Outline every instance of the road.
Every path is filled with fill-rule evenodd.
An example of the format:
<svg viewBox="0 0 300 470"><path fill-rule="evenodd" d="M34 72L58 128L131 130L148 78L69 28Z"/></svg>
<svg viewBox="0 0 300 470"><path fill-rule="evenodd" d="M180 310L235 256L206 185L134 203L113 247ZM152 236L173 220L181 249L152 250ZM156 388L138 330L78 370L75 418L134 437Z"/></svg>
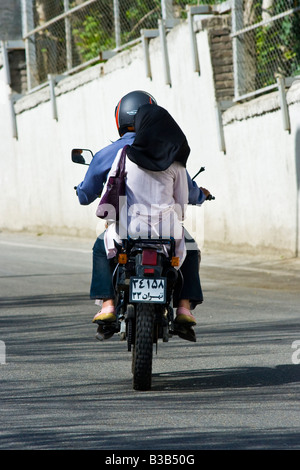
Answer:
<svg viewBox="0 0 300 470"><path fill-rule="evenodd" d="M197 309L196 344L175 337L168 343L160 343L153 363L153 389L148 392L133 392L131 378L131 357L117 335L106 342L95 341L95 326L90 322L97 309L89 299L92 241L73 238L2 232L0 236L0 298L2 362L0 366L1 388L1 417L0 450L89 449L111 451L161 449L172 451L229 449L300 449L300 414L299 410L300 378L300 354L291 346L300 340L300 260L235 254L206 250L202 253L201 276L205 300Z"/></svg>

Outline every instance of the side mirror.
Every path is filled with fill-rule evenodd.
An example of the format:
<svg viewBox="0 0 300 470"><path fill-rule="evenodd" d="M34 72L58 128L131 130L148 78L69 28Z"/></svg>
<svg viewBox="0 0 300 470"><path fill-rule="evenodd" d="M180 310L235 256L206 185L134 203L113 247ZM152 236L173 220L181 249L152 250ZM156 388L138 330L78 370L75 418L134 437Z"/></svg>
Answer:
<svg viewBox="0 0 300 470"><path fill-rule="evenodd" d="M72 149L71 158L72 158L72 162L81 164L85 165L89 165L91 162L93 158L93 154L91 150L87 149Z"/></svg>

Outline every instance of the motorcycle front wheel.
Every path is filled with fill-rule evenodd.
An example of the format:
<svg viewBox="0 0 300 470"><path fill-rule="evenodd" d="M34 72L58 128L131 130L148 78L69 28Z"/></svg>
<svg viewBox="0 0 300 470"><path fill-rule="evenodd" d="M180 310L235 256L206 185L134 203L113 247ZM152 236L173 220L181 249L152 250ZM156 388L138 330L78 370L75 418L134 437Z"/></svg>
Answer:
<svg viewBox="0 0 300 470"><path fill-rule="evenodd" d="M155 312L155 304L141 304L136 305L136 325L135 344L132 353L133 390L145 391L151 389L152 375L153 340L153 336Z"/></svg>

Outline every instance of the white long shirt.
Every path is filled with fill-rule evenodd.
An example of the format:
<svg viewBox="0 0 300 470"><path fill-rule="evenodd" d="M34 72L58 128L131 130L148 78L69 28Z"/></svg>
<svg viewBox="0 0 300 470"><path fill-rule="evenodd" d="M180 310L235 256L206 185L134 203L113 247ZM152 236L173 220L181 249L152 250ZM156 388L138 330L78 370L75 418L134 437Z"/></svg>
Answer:
<svg viewBox="0 0 300 470"><path fill-rule="evenodd" d="M174 236L176 246L176 254L180 259L180 266L184 260L186 253L185 249L184 234L182 223L184 219L185 209L188 202L188 186L186 170L180 163L175 162L167 169L163 171L152 171L141 168L126 157L125 167L127 172L126 181L126 197L127 204L121 209L119 221L119 234L116 230L116 223L112 221L105 232L104 241L108 258L114 257L116 253L114 240L120 244L121 238L127 237L127 233L131 237L147 237L150 231L152 237L159 236L167 237ZM117 154L107 179L115 174L122 149Z"/></svg>

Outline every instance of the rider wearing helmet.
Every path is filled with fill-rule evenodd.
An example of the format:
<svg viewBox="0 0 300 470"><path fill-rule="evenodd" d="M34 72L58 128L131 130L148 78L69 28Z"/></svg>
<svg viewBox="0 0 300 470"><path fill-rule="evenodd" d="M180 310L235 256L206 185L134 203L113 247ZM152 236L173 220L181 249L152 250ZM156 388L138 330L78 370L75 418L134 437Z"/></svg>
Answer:
<svg viewBox="0 0 300 470"><path fill-rule="evenodd" d="M116 107L115 112L115 118L118 131L120 136L124 135L127 132L134 132L134 126L135 116L139 108L144 105L148 104L152 104L157 105L156 101L153 96L143 91L134 91L125 95L119 102Z"/></svg>
<svg viewBox="0 0 300 470"><path fill-rule="evenodd" d="M153 96L146 92L137 90L126 94L118 103L115 109L115 116L116 124L120 138L95 154L83 181L78 185L76 190L80 204L87 205L91 203L100 196L107 178L108 173L119 150L125 146L133 144L135 137L135 129L134 125L136 113L140 107L147 104L157 105L156 101ZM112 271L114 267L112 259L107 259L104 243L104 234L103 233L98 236L93 248L93 269L90 293L91 299L94 299L96 304L100 304L99 299L105 300L114 298L114 292L111 280ZM183 286L189 291L183 294L191 300L191 309L195 308L196 304L202 303L203 299L199 275L199 263L200 253L198 249L188 250L186 258L181 268L183 275L189 277L188 282ZM202 204L205 200L209 192L203 188L199 188L191 179L187 172L189 195L189 204ZM109 321L113 321L115 317L112 307L109 312L98 312L94 319L103 314L103 319ZM186 321L194 320L194 317L188 317ZM194 242L190 236L189 241Z"/></svg>
<svg viewBox="0 0 300 470"><path fill-rule="evenodd" d="M116 123L120 138L95 154L84 179L77 187L77 193L80 204L87 205L91 203L100 196L109 171L118 151L126 145L131 145L135 139L134 126L134 119L138 109L145 104L150 104L157 105L156 101L149 93L142 91L134 91L125 95L118 103L115 109L115 115Z"/></svg>

